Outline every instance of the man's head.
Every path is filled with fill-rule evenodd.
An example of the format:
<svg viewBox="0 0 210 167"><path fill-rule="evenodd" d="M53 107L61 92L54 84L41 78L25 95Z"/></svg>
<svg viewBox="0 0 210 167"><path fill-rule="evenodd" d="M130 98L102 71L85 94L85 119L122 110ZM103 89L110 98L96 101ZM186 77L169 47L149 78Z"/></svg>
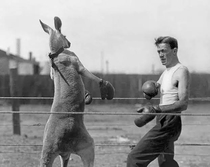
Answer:
<svg viewBox="0 0 210 167"><path fill-rule="evenodd" d="M170 67L174 65L178 62L177 54L178 48L178 43L176 39L172 37L166 36L164 37L160 37L156 39L155 40L155 44L157 47L157 51L159 55L161 61L163 65L167 66L165 67Z"/></svg>

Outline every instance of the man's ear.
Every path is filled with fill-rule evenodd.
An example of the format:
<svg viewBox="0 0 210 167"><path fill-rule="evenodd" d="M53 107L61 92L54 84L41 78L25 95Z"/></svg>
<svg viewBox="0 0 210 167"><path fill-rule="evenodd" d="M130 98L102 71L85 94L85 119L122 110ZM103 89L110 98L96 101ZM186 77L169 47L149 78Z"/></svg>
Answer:
<svg viewBox="0 0 210 167"><path fill-rule="evenodd" d="M176 54L178 51L178 49L176 48L173 49L174 54Z"/></svg>

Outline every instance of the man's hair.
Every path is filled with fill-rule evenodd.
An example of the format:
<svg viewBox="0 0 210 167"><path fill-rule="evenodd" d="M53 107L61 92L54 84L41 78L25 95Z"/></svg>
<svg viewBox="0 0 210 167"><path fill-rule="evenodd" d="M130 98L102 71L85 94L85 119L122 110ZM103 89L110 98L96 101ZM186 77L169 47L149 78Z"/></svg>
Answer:
<svg viewBox="0 0 210 167"><path fill-rule="evenodd" d="M155 44L156 46L162 43L169 44L171 48L172 49L177 48L178 50L178 43L176 39L172 37L168 36L163 36L165 37L160 36L162 37L157 37L159 38L155 39Z"/></svg>

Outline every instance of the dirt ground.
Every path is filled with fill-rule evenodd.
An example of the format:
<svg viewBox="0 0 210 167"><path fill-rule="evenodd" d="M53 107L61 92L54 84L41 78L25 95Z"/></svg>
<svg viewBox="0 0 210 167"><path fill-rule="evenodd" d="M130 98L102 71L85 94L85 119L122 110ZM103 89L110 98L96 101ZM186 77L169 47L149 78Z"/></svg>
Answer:
<svg viewBox="0 0 210 167"><path fill-rule="evenodd" d="M96 155L95 158L95 167L125 167L127 155L130 151L129 145L131 145L139 141L140 138L154 125L154 121L142 128L137 127L132 123L136 115L84 115L86 126L94 140L96 145L95 150ZM21 114L21 136L13 135L12 116L11 114L0 114L0 167L38 167L42 143L42 139L44 126L49 115L39 114ZM188 145L181 145L184 144L201 144L210 143L210 117L204 116L182 116L183 124L183 128L182 133L179 139L176 143L176 153L175 158L180 165L180 167L210 167L210 146ZM86 111L130 113L134 113L138 105L129 105L121 104L107 105L102 104L98 105L92 105L86 106ZM210 104L190 104L186 113L210 113ZM31 111L31 113L38 111L50 111L50 105L22 105L19 111ZM81 159L74 154L69 162L69 167L82 167ZM2 111L10 111L12 107L5 104L1 104L0 109ZM53 166L54 167L60 167L60 162L57 157ZM148 167L157 167L157 161L155 159ZM119 144L122 146L115 146Z"/></svg>

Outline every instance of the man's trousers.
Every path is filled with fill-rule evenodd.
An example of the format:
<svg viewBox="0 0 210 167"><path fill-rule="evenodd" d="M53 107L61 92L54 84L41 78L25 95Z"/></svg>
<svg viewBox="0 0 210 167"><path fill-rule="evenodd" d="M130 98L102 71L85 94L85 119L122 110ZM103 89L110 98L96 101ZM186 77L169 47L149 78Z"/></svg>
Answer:
<svg viewBox="0 0 210 167"><path fill-rule="evenodd" d="M129 154L127 158L127 167L147 167L149 163L155 159L156 158L158 158L158 162L160 167L179 167L178 163L174 160L174 143L178 138L180 136L182 124L181 126L181 120L180 116L176 116L166 115L165 116L157 118L157 124L144 136Z"/></svg>

